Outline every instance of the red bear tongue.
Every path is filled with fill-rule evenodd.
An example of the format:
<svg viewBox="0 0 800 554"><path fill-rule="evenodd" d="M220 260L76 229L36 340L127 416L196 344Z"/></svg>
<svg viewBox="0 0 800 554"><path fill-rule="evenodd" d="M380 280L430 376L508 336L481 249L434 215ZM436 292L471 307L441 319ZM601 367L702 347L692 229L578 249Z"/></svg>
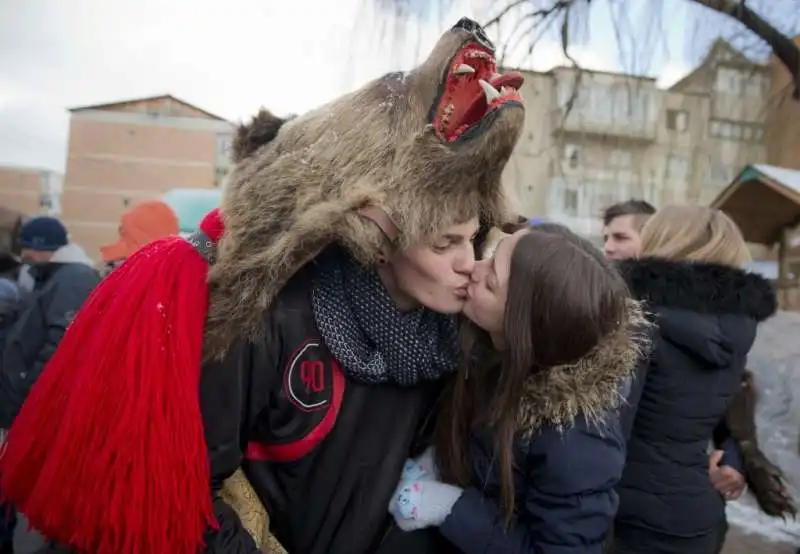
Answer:
<svg viewBox="0 0 800 554"><path fill-rule="evenodd" d="M503 86L508 86L518 90L522 85L524 81L524 77L519 71L511 71L499 75L488 81L498 90Z"/></svg>

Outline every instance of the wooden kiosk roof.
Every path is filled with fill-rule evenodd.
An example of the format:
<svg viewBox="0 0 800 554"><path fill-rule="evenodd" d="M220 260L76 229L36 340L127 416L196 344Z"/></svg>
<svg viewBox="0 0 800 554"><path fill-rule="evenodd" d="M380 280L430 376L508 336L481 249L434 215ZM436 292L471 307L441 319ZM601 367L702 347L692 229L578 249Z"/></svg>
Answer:
<svg viewBox="0 0 800 554"><path fill-rule="evenodd" d="M779 241L784 229L794 227L800 222L800 171L762 164L753 164L745 167L729 186L722 190L711 204L712 208L720 209L729 215L739 226L747 242L772 245Z"/></svg>

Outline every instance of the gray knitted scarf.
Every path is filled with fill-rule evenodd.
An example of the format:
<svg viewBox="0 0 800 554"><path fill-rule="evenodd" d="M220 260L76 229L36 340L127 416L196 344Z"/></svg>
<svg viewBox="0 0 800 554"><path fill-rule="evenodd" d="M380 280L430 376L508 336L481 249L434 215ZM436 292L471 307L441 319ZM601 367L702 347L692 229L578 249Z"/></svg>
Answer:
<svg viewBox="0 0 800 554"><path fill-rule="evenodd" d="M317 265L312 296L312 307L317 326L327 346L351 378L369 384L393 382L403 386L412 386L424 380L434 380L456 370L458 346L456 325L453 317L435 313L428 309L421 308L409 313L400 313L386 291L376 270L362 266L339 249L323 254Z"/></svg>

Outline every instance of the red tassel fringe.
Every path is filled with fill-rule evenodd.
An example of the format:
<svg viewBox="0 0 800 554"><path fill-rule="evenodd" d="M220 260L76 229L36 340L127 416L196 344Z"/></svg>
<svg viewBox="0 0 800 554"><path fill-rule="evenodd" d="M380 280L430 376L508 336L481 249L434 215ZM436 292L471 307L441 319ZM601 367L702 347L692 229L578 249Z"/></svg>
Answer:
<svg viewBox="0 0 800 554"><path fill-rule="evenodd" d="M144 247L100 284L79 312L46 369L36 383L10 431L0 463L0 486L5 495L27 516L32 526L50 538L87 554L195 554L203 548L203 535L210 525L216 527L210 495L210 474L198 396L203 330L208 304L207 263L186 240L172 236ZM203 223L213 225L216 240L222 228L218 212Z"/></svg>

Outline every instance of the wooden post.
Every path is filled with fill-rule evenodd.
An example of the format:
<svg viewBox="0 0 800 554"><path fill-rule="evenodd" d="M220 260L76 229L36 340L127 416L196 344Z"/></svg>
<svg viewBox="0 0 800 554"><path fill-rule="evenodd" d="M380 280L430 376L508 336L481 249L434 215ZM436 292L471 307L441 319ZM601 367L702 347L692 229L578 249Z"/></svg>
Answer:
<svg viewBox="0 0 800 554"><path fill-rule="evenodd" d="M790 308L789 304L790 300L789 290L790 286L788 257L790 248L790 227L784 227L780 232L778 251L778 298L780 307L785 310Z"/></svg>

